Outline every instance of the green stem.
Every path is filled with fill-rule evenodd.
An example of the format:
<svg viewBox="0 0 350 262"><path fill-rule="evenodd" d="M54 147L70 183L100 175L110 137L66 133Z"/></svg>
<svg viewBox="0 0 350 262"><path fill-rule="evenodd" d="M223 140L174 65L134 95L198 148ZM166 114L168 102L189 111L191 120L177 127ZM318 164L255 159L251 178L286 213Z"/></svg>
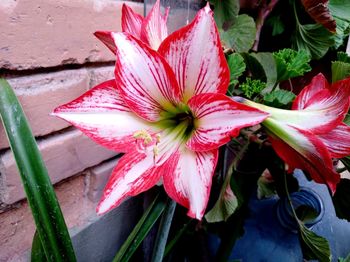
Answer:
<svg viewBox="0 0 350 262"><path fill-rule="evenodd" d="M294 208L293 203L290 196L287 182L287 177L286 179L287 174L285 172L284 175L284 184L287 198L292 210L292 212L299 226L300 227L301 227L301 223L300 220L299 220Z"/></svg>
<svg viewBox="0 0 350 262"><path fill-rule="evenodd" d="M160 222L159 228L155 242L151 261L154 262L161 262L163 258L165 249L172 221L176 206L176 202L169 198L166 205L162 218Z"/></svg>

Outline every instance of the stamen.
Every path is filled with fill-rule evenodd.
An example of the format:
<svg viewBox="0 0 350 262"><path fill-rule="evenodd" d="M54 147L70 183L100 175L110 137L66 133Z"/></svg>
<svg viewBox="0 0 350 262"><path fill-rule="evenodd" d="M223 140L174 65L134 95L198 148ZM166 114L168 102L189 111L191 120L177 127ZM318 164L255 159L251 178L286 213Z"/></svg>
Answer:
<svg viewBox="0 0 350 262"><path fill-rule="evenodd" d="M136 131L133 135L134 138L139 139L143 139L143 143L146 145L150 144L152 141L152 136L145 130L138 130L140 131Z"/></svg>
<svg viewBox="0 0 350 262"><path fill-rule="evenodd" d="M161 136L160 134L156 134L156 143L158 144L160 142Z"/></svg>

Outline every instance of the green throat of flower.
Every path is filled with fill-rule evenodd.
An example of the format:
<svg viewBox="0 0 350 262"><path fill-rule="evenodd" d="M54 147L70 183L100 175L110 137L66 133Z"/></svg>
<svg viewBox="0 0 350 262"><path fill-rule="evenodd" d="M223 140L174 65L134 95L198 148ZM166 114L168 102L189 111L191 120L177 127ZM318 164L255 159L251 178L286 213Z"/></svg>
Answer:
<svg viewBox="0 0 350 262"><path fill-rule="evenodd" d="M163 119L156 123L157 126L163 129L166 129L173 133L173 132L177 134L177 138L180 135L183 140L187 141L188 139L195 130L196 128L196 119L192 112L191 111L187 106L182 106L178 108L178 111L173 113L167 112L163 114Z"/></svg>

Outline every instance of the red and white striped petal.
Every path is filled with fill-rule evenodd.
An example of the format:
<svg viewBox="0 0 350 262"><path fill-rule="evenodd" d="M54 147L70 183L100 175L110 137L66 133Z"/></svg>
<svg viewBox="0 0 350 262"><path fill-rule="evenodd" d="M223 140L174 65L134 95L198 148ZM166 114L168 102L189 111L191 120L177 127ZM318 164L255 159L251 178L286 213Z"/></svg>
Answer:
<svg viewBox="0 0 350 262"><path fill-rule="evenodd" d="M122 10L122 16L121 21L122 31L130 34L139 39L141 39L141 29L144 18L140 15L134 12L128 5L124 4L123 3Z"/></svg>
<svg viewBox="0 0 350 262"><path fill-rule="evenodd" d="M191 217L196 218L200 220L204 215L208 202L214 171L217 163L218 151L216 150L204 152L194 152L183 147L176 153L164 164L163 168L169 171L163 175L163 179L164 187L169 196L178 203L189 209L187 214Z"/></svg>
<svg viewBox="0 0 350 262"><path fill-rule="evenodd" d="M315 101L313 105L309 105L306 109L300 110L287 110L275 108L267 106L247 100L243 100L245 104L256 108L271 114L271 117L281 123L301 129L307 130L316 134L321 134L329 132L338 126L344 118L349 106L350 85L348 89L341 89L332 91L327 89L321 91L317 93L312 97L312 101Z"/></svg>
<svg viewBox="0 0 350 262"><path fill-rule="evenodd" d="M121 97L118 90L114 79L105 82L95 87L76 99L55 109L53 115L57 116L69 122L78 128L88 136L98 143L112 150L120 152L126 152L134 149L136 140L133 134L140 130L144 130L152 134L157 130L149 123L135 115L127 106Z"/></svg>
<svg viewBox="0 0 350 262"><path fill-rule="evenodd" d="M128 34L124 33L113 33L113 37L117 46L115 75L117 83L125 102L129 105L130 109L143 118L152 121L160 120L160 113L165 110L168 111L176 111L175 105L179 102L180 96L180 91L173 72L165 60L155 51L139 40Z"/></svg>
<svg viewBox="0 0 350 262"><path fill-rule="evenodd" d="M335 192L337 183L341 180L339 174L334 171L331 156L326 147L319 138L310 132L287 126L288 125L279 124L268 118L263 124L268 126L268 131L271 143L277 154L288 164L291 172L295 168L299 168L308 172L313 180L318 183L322 183L327 185L333 193Z"/></svg>
<svg viewBox="0 0 350 262"><path fill-rule="evenodd" d="M197 151L206 151L214 149L228 142L230 138L238 135L241 128L258 124L268 117L269 114L254 108L234 101L228 97L222 94L201 94L193 97L189 100L188 104L195 118L194 127L195 125L195 130L186 144L190 149Z"/></svg>
<svg viewBox="0 0 350 262"><path fill-rule="evenodd" d="M320 91L330 88L327 80L324 76L324 75L320 73L320 74L316 75L311 81L309 85L305 86L295 99L292 106L292 110L300 110L305 109L306 106L314 95Z"/></svg>
<svg viewBox="0 0 350 262"><path fill-rule="evenodd" d="M167 37L168 33L166 24L169 11L169 8L166 9L165 14L164 16L161 15L160 8L160 1L158 0L156 2L147 16L144 20L141 30L141 40L142 40L149 45L152 49L157 50L162 41Z"/></svg>
<svg viewBox="0 0 350 262"><path fill-rule="evenodd" d="M342 124L338 126L334 129L331 131L327 133L318 135L318 136L321 140L327 147L330 153L333 158L342 158L350 155L350 126L348 126L342 123Z"/></svg>
<svg viewBox="0 0 350 262"><path fill-rule="evenodd" d="M213 17L213 13L210 8L208 3L207 6L199 11L193 22L168 36L162 43L158 50L161 55L163 55L173 69L177 80L184 95L182 100L186 102L194 95L204 93L221 93L225 94L227 90L230 76L228 67L222 49L217 29Z"/></svg>
<svg viewBox="0 0 350 262"><path fill-rule="evenodd" d="M93 34L103 43L115 54L116 52L116 45L113 36L113 32L109 31L97 31Z"/></svg>
<svg viewBox="0 0 350 262"><path fill-rule="evenodd" d="M127 196L134 196L147 190L155 185L159 180L162 174L163 166L155 166L153 156L152 154L145 154L134 151L126 154L119 160L117 165L113 171L111 176L104 190L103 195L97 207L97 214L104 214L121 203Z"/></svg>

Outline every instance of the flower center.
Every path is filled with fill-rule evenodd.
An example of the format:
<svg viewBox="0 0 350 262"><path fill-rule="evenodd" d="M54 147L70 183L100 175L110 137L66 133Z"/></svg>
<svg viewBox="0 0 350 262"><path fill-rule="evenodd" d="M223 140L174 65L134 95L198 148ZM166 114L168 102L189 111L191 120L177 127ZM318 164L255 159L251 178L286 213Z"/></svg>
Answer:
<svg viewBox="0 0 350 262"><path fill-rule="evenodd" d="M178 126L178 125L182 124L186 126L185 132L184 133L185 137L189 137L193 131L194 129L194 122L195 118L194 117L190 111L186 111L188 112L182 112L174 116L174 126Z"/></svg>

